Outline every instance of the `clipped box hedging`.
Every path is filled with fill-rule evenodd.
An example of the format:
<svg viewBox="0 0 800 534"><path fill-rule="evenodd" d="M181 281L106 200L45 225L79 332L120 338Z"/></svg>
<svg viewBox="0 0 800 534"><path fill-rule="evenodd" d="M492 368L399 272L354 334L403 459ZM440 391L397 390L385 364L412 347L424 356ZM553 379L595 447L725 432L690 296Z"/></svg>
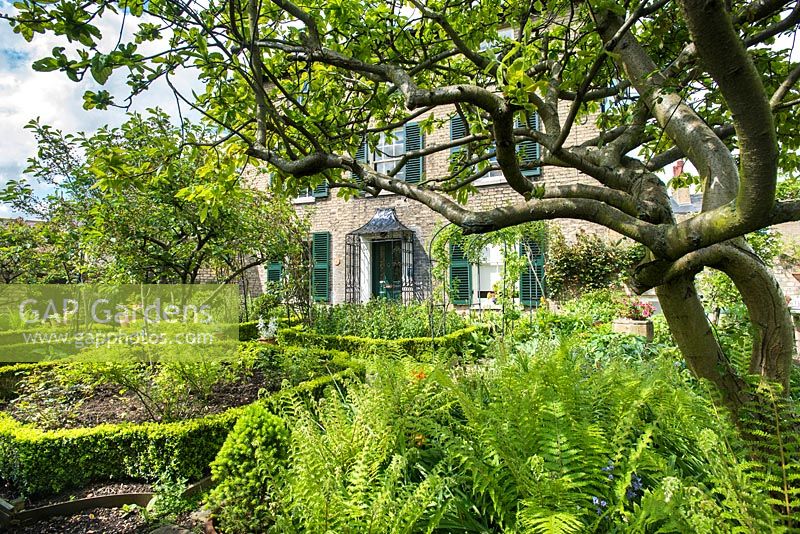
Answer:
<svg viewBox="0 0 800 534"><path fill-rule="evenodd" d="M239 324L239 341L248 341L257 339L259 337L258 332L258 321L252 321L248 322L244 322Z"/></svg>
<svg viewBox="0 0 800 534"><path fill-rule="evenodd" d="M206 475L211 462L219 451L227 435L237 420L253 404L229 409L222 413L173 423L109 424L86 428L44 431L15 420L8 414L0 413L0 478L10 481L26 495L41 495L54 493L94 481L108 481L130 479L152 479L166 472L183 478L196 479ZM343 370L313 379L255 402L271 407L290 394L302 397L317 397L328 384L363 374L363 368L348 361L346 355L333 354L332 365Z"/></svg>
<svg viewBox="0 0 800 534"><path fill-rule="evenodd" d="M384 353L388 355L406 356L421 361L454 357L464 360L472 360L477 356L476 345L480 336L488 331L488 327L480 325L473 325L446 335L434 338L427 337L419 338L382 339L320 334L297 327L279 330L278 339L280 344L319 348L340 351L356 356Z"/></svg>

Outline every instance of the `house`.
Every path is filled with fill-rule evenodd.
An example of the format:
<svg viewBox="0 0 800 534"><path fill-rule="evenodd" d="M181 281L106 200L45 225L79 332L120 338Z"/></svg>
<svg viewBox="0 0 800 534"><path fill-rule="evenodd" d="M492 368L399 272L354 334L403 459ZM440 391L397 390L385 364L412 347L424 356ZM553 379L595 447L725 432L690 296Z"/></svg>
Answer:
<svg viewBox="0 0 800 534"><path fill-rule="evenodd" d="M346 200L334 194L324 185L306 191L293 201L297 210L310 221L312 295L315 301L334 304L363 302L378 297L408 302L428 297L432 291L430 246L436 234L447 222L443 217L416 201L386 192L376 196L364 195ZM433 144L445 144L467 135L462 120L451 106L434 109L436 117L447 117L445 125L422 137L418 123L409 123L389 136L381 134L374 149L370 151L365 143L354 156L380 172L393 167L405 153ZM458 246L450 246L450 274L452 303L460 306L491 307L493 286L502 275L503 257L499 250L490 248L485 251L483 262L476 265L467 263ZM473 183L479 191L468 200L469 207L489 209L518 201L520 196L508 186L499 172L490 172ZM519 284L519 299L524 306L536 306L544 292L546 275L543 270L541 247L528 243L520 249L531 257L528 272L523 272ZM410 159L396 177L412 183L447 176L451 154L443 150L422 158ZM594 181L573 169L549 167L526 169L527 175L543 182L561 184ZM601 226L577 220L560 220L555 222L568 237L579 229L610 237L614 233ZM588 121L574 127L568 141L578 144L596 134L592 122ZM523 141L517 146L522 163L538 160L538 144ZM260 276L262 280L277 280L280 276L280 265L276 263L265 267ZM267 179L263 176L253 181L257 187L266 187Z"/></svg>

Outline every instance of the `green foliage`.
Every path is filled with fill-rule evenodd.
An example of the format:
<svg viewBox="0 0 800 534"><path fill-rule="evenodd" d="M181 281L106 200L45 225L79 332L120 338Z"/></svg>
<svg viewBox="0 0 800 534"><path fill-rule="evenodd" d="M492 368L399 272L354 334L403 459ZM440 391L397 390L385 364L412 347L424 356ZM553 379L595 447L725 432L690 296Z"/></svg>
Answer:
<svg viewBox="0 0 800 534"><path fill-rule="evenodd" d="M168 475L162 475L153 485L154 497L143 507L136 505L129 505L123 506L123 510L130 512L137 512L146 523L166 521L176 521L179 515L191 511L197 507L197 498L185 498L184 493L186 488L187 480L178 478Z"/></svg>
<svg viewBox="0 0 800 534"><path fill-rule="evenodd" d="M523 341L538 338L565 338L575 334L592 331L597 325L610 322L620 316L623 295L619 290L605 289L596 289L582 294L578 297L562 302L557 311L546 301L534 313L522 315L521 319L513 324L512 335L514 340Z"/></svg>
<svg viewBox="0 0 800 534"><path fill-rule="evenodd" d="M150 479L154 473L169 473L190 479L202 477L238 416L241 409L235 408L221 414L192 420L161 424L156 423L109 425L78 429L43 431L16 421L6 414L0 414L0 477L11 482L26 495L50 494L98 480Z"/></svg>
<svg viewBox="0 0 800 534"><path fill-rule="evenodd" d="M68 281L87 278L112 282L195 283L202 269L216 270L222 278L236 275L245 267L300 253L300 242L295 236L304 234L304 227L289 203L264 193L241 187L236 169L227 164L224 156L199 146L216 133L208 128L186 122L176 126L165 113L150 109L148 115L131 114L120 128L105 127L93 134L70 135L33 121L28 127L36 135L40 150L25 172L53 191L41 199L33 194L31 186L25 181L8 184L3 195L16 208L44 220L43 227L59 231L46 244L55 267L63 260L79 273L65 272ZM224 194L225 204L214 200Z"/></svg>
<svg viewBox="0 0 800 534"><path fill-rule="evenodd" d="M593 234L578 233L574 243L568 243L560 231L554 230L550 236L548 252L545 265L551 297L561 301L577 296L586 291L619 287L625 278L630 277L630 271L644 256L644 248L640 245L623 241L612 243Z"/></svg>
<svg viewBox="0 0 800 534"><path fill-rule="evenodd" d="M286 345L296 345L343 351L356 357L379 358L400 358L407 357L420 361L452 362L457 361L474 361L483 356L486 328L481 326L470 326L446 335L433 338L428 337L389 339L377 339L352 336L324 335L295 328L280 330L278 337L280 343Z"/></svg>
<svg viewBox="0 0 800 534"><path fill-rule="evenodd" d="M605 288L581 292L577 297L561 303L560 308L564 314L576 316L580 315L595 323L606 323L618 318L621 310L620 302L624 296L621 292Z"/></svg>
<svg viewBox="0 0 800 534"><path fill-rule="evenodd" d="M285 461L289 442L289 433L283 421L258 404L248 408L238 420L211 466L212 476L218 484L209 496L209 502L212 507L223 532L257 532L260 526L274 521L278 489L275 485L274 476Z"/></svg>
<svg viewBox="0 0 800 534"><path fill-rule="evenodd" d="M244 461L256 463L251 470L265 475L246 484L249 492L240 501L251 499L264 512L259 523L248 524L248 531L315 532L643 532L679 532L780 531L792 518L770 506L786 496L796 500L796 494L784 487L798 476L796 463L784 462L769 470L750 460L752 451L684 368L653 354L646 358L597 360L581 343L557 345L542 340L497 361L492 367L444 371L409 361L385 361L369 371L370 384L350 384L345 391L331 390L315 404L291 403L282 412L292 433L287 462L275 462L268 453L263 461L251 453ZM783 449L785 454L795 452L796 443ZM243 443L247 434L230 440Z"/></svg>
<svg viewBox="0 0 800 534"><path fill-rule="evenodd" d="M713 270L705 270L698 277L697 286L705 307L709 313L718 318L725 313L736 315L745 313L742 297L729 277L724 272ZM745 240L755 253L766 265L771 266L783 250L783 244L779 232L772 229L765 229L745 235Z"/></svg>
<svg viewBox="0 0 800 534"><path fill-rule="evenodd" d="M0 478L9 481L26 495L50 494L98 480L153 479L156 473L167 477L195 480L202 477L236 421L247 408L239 407L214 415L170 423L106 424L95 427L46 431L17 421L5 413L0 413ZM313 349L295 349L294 356L302 355L307 361L312 358L329 361L323 368L324 375L301 383L293 388L278 392L257 402L270 406L279 406L288 395L306 400L315 398L323 388L345 377L357 377L361 371L359 364L350 361L346 354ZM52 364L13 366L8 374L26 373L42 365L52 368ZM301 365L299 373L306 376L306 368ZM281 348L269 350L274 354L280 354ZM253 344L253 350L261 350L260 344Z"/></svg>
<svg viewBox="0 0 800 534"><path fill-rule="evenodd" d="M281 291L280 284L275 282L267 282L263 293L254 299L249 310L249 316L256 319L261 318L268 322L271 318L286 318L286 313L282 303L284 299Z"/></svg>
<svg viewBox="0 0 800 534"><path fill-rule="evenodd" d="M406 304L380 299L374 299L362 304L343 304L327 307L319 306L314 309L312 329L319 334L349 336L380 339L415 338L431 336L431 313L436 327L435 335L444 335L466 327L466 322L462 316L453 311L443 313L433 310L426 304Z"/></svg>
<svg viewBox="0 0 800 534"><path fill-rule="evenodd" d="M47 266L45 261L47 257L43 249L46 243L46 238L41 224L34 225L18 220L0 220L0 283L31 283L45 279Z"/></svg>

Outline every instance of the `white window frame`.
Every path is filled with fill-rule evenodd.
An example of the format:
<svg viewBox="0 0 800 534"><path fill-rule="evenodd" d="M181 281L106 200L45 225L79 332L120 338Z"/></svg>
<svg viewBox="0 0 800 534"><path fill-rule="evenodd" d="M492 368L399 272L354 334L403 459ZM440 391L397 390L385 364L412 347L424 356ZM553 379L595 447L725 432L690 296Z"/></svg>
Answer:
<svg viewBox="0 0 800 534"><path fill-rule="evenodd" d="M383 172L387 173L400 161L405 154L405 149L406 141L404 128L398 128L388 133L384 132L380 134L379 141L371 155L371 159L370 163L373 169L379 172L379 166L386 165ZM395 175L395 179L405 181L405 169L403 168Z"/></svg>
<svg viewBox="0 0 800 534"><path fill-rule="evenodd" d="M316 199L313 195L313 189L309 187L304 192L305 194L299 195L292 200L292 204L305 204L314 203Z"/></svg>
<svg viewBox="0 0 800 534"><path fill-rule="evenodd" d="M487 297L481 298L481 285L491 288L493 284L491 280L491 270L496 269L502 281L504 261L503 250L503 245L499 244L489 244L482 250L479 263L472 264L472 302L471 307L477 309L499 309L501 306ZM482 268L485 275L481 277Z"/></svg>

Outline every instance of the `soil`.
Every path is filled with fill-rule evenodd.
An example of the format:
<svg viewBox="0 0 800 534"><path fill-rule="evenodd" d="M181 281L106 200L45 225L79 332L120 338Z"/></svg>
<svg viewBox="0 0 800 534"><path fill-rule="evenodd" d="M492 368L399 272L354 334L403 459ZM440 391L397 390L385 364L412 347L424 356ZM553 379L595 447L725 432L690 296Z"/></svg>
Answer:
<svg viewBox="0 0 800 534"><path fill-rule="evenodd" d="M95 426L105 423L138 423L154 421L165 421L162 413L148 408L133 391L122 391L119 385L111 384L102 384L91 388L83 388L77 392L73 389L67 392L49 391L47 395L31 395L0 403L0 408L21 422L34 424L43 429L82 428ZM192 394L177 408L177 412L170 420L194 418L219 413L231 408L251 403L257 399L260 390L279 391L283 377L280 372L265 371L257 368L248 377L228 382L221 382L212 387L210 395L201 398ZM58 398L58 402L53 402L53 398Z"/></svg>
<svg viewBox="0 0 800 534"><path fill-rule="evenodd" d="M69 516L57 516L21 526L14 526L2 532L17 534L101 534L111 533L132 534L148 533L161 526L156 523L146 523L138 512L132 511L127 512L119 508L98 508L88 510ZM134 483L117 483L115 484L94 484L82 489L65 492L58 495L26 502L26 509L36 508L65 501L90 497L126 493L142 493L152 491L150 484ZM200 531L201 525L188 513L178 517L177 525L190 531ZM0 487L0 493L5 499L9 496L7 487Z"/></svg>
<svg viewBox="0 0 800 534"><path fill-rule="evenodd" d="M126 512L120 509L110 509L98 508L67 517L57 516L20 527L11 527L8 532L18 534L104 534L108 533L133 534L150 532L154 526L146 524L136 512Z"/></svg>

